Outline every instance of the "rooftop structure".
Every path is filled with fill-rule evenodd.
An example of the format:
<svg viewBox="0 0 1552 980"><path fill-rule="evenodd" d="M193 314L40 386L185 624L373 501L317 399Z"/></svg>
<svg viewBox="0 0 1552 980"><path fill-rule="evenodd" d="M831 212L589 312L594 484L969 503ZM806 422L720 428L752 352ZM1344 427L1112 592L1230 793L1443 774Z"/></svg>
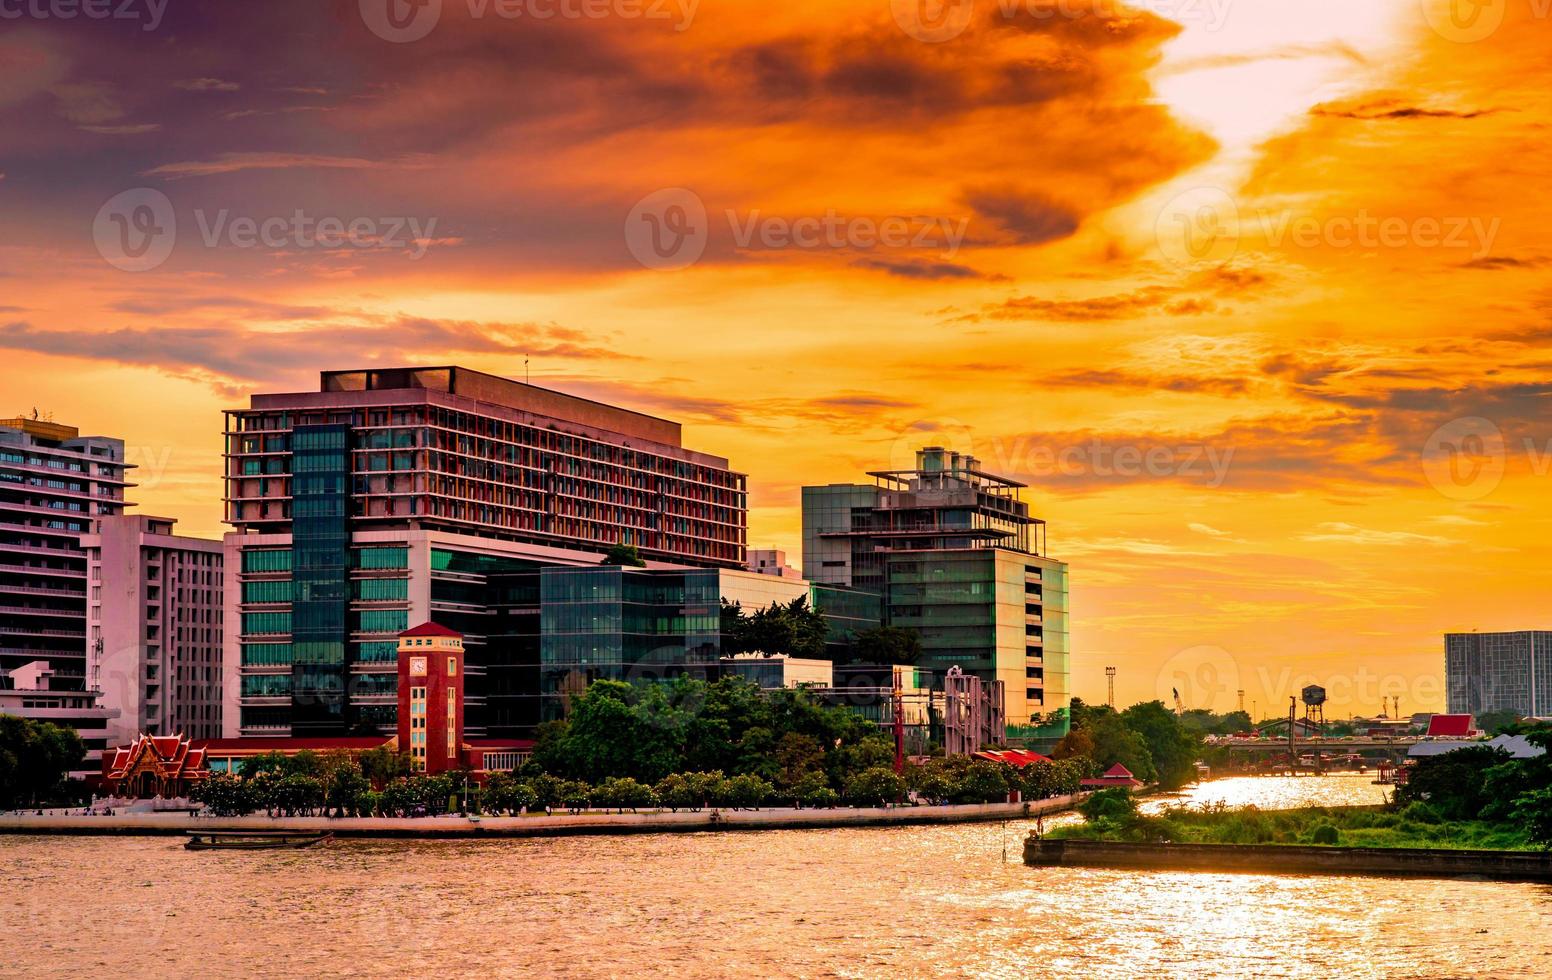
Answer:
<svg viewBox="0 0 1552 980"><path fill-rule="evenodd" d="M874 483L803 487L804 575L818 585L848 586L881 594L885 624L917 631L923 642L922 666L940 675L954 667L1003 685L1006 724L1025 726L1045 715L1065 717L1068 701L1067 565L1046 555L1045 522L1032 516L1020 496L1023 483L988 472L975 457L938 447L920 449L913 469L873 471Z"/></svg>

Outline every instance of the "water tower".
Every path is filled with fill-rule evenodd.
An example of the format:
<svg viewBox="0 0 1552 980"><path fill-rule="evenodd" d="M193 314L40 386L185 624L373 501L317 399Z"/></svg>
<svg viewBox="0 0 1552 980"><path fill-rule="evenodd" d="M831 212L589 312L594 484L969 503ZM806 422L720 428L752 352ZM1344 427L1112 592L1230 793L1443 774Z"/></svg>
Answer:
<svg viewBox="0 0 1552 980"><path fill-rule="evenodd" d="M1301 691L1301 699L1305 707L1304 720L1309 724L1320 726L1321 731L1325 723L1323 706L1327 699L1326 689L1317 685L1308 685Z"/></svg>

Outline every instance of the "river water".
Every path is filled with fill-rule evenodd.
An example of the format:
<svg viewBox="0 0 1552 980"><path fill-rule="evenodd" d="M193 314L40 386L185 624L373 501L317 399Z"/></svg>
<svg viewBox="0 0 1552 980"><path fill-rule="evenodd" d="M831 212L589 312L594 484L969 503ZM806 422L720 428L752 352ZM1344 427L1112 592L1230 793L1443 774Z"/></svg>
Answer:
<svg viewBox="0 0 1552 980"><path fill-rule="evenodd" d="M187 852L171 838L0 837L0 976L291 976L836 977L1552 977L1552 886L1404 879L1024 868L1019 862L1025 822L1000 825L487 841L335 841L304 852ZM1378 802L1380 790L1362 776L1293 779L1255 777L1217 781L1191 791L1192 798L1267 805Z"/></svg>

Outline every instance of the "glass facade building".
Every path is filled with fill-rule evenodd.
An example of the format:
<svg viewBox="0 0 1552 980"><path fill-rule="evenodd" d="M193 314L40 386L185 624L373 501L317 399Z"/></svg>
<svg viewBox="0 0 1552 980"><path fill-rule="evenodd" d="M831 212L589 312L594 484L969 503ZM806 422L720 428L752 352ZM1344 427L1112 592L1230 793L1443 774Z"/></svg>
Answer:
<svg viewBox="0 0 1552 980"><path fill-rule="evenodd" d="M940 675L955 665L987 681L1003 681L1007 723L1018 726L1069 705L1068 565L1044 555L1044 522L1031 517L1018 494L1024 485L983 471L975 458L931 446L918 453L915 470L874 472L875 484L803 488L804 573L818 591L829 586L851 586L881 594L884 622L914 631L922 638L922 668Z"/></svg>
<svg viewBox="0 0 1552 980"><path fill-rule="evenodd" d="M397 721L396 637L408 627L431 620L465 635L466 731L471 737L527 737L539 720L541 569L552 566L597 567L605 549L617 543L634 544L644 557L711 572L744 566L747 531L745 479L720 458L682 448L676 423L459 368L324 373L319 393L254 396L250 408L227 411L226 507L227 622L224 730L227 737L391 733Z"/></svg>
<svg viewBox="0 0 1552 980"><path fill-rule="evenodd" d="M1546 716L1552 713L1552 631L1519 631L1490 633L1453 633L1445 635L1446 689L1449 713L1479 715L1485 712L1507 710L1526 716Z"/></svg>

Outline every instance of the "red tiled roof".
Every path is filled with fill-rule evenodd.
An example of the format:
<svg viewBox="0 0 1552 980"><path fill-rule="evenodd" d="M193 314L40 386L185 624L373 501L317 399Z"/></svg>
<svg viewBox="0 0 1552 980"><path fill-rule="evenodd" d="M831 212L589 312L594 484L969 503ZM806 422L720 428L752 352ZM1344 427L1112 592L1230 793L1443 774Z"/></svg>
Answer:
<svg viewBox="0 0 1552 980"><path fill-rule="evenodd" d="M1469 714L1436 714L1431 717L1427 735L1432 736L1468 736L1472 730L1473 716Z"/></svg>
<svg viewBox="0 0 1552 980"><path fill-rule="evenodd" d="M1001 762L1019 768L1041 761L1050 761L1048 757L1026 749L1008 749L1006 750L986 750L974 753L972 757L988 761Z"/></svg>
<svg viewBox="0 0 1552 980"><path fill-rule="evenodd" d="M1134 778L1134 774L1121 764L1117 763L1104 773L1104 777L1111 777Z"/></svg>
<svg viewBox="0 0 1552 980"><path fill-rule="evenodd" d="M284 752L323 751L334 749L366 750L382 746L390 740L390 736L367 736L363 737L316 737L312 738L266 737L203 740L197 743L199 750L208 754L227 754L238 752L257 754L274 751Z"/></svg>
<svg viewBox="0 0 1552 980"><path fill-rule="evenodd" d="M434 622L427 622L398 634L401 637L447 637L460 638L464 635Z"/></svg>

